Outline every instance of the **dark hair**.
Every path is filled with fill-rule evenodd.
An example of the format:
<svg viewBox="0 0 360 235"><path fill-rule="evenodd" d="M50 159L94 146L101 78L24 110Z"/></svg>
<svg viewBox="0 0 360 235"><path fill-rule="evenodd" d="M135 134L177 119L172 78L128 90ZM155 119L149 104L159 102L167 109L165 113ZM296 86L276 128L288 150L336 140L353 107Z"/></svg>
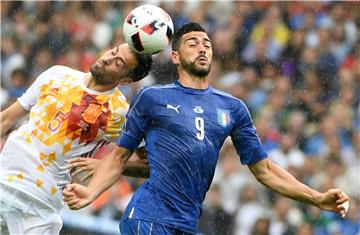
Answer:
<svg viewBox="0 0 360 235"><path fill-rule="evenodd" d="M17 68L19 69L14 69L12 73L11 74L11 78L13 78L15 76L19 76L21 77L23 82L27 83L29 81L29 77L28 74L24 68Z"/></svg>
<svg viewBox="0 0 360 235"><path fill-rule="evenodd" d="M25 70L26 69L20 68L16 68L18 69L14 69L11 74L11 76L18 75L23 76L21 77L27 78L27 74Z"/></svg>
<svg viewBox="0 0 360 235"><path fill-rule="evenodd" d="M206 33L205 29L199 24L194 22L190 22L185 24L176 31L173 36L172 43L172 49L173 51L177 51L179 47L179 43L182 36L190 32L197 31L204 32Z"/></svg>
<svg viewBox="0 0 360 235"><path fill-rule="evenodd" d="M134 82L138 81L142 79L148 75L151 69L152 63L152 56L150 55L144 55L137 53L134 50L133 52L136 57L138 62L138 66L130 72L129 76L132 80Z"/></svg>

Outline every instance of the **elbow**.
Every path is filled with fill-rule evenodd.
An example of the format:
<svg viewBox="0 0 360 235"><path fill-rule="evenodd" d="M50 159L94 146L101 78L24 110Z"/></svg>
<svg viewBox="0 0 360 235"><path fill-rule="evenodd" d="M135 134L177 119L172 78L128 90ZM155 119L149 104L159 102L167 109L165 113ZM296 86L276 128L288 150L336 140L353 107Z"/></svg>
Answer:
<svg viewBox="0 0 360 235"><path fill-rule="evenodd" d="M128 150L124 149L125 148L116 147L113 151L111 155L112 160L113 168L121 169L121 171L123 171L132 153Z"/></svg>
<svg viewBox="0 0 360 235"><path fill-rule="evenodd" d="M258 172L260 173L254 174L255 179L259 182L266 185L267 178L266 173L262 172Z"/></svg>
<svg viewBox="0 0 360 235"><path fill-rule="evenodd" d="M265 159L258 162L254 164L250 165L249 164L249 168L252 173L256 179L256 180L265 185L267 185L267 182L270 180L271 176L271 161L267 159Z"/></svg>

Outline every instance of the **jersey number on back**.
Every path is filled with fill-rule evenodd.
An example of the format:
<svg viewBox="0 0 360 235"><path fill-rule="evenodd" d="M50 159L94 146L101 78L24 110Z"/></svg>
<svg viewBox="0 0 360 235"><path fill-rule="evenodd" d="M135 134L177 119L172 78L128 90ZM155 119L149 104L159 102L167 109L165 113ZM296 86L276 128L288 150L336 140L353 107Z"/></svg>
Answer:
<svg viewBox="0 0 360 235"><path fill-rule="evenodd" d="M204 139L204 119L201 117L196 117L195 120L195 126L197 131L196 135L197 139L202 140Z"/></svg>

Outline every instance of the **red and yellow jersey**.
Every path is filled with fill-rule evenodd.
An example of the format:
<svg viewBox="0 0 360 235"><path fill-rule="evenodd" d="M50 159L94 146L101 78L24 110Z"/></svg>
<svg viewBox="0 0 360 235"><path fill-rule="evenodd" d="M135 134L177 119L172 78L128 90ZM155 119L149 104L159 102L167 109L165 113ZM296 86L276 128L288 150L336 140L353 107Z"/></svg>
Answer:
<svg viewBox="0 0 360 235"><path fill-rule="evenodd" d="M63 202L60 190L71 181L67 160L78 156L89 157L98 149L108 142L116 140L124 123L128 105L124 96L117 88L103 92L97 92L86 88L85 73L62 66L54 66L40 75L31 86L18 100L25 109L30 111L29 120L18 129L10 135L1 154L2 167L1 182L25 192L40 200L56 209L61 209Z"/></svg>

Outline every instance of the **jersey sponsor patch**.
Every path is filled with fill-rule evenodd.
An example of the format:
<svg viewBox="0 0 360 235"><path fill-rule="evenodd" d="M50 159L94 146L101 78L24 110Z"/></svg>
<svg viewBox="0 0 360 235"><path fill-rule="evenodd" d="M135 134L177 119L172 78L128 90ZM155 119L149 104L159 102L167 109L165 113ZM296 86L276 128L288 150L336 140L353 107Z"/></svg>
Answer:
<svg viewBox="0 0 360 235"><path fill-rule="evenodd" d="M229 111L221 109L217 109L218 122L221 126L226 127L229 125L230 121L230 115Z"/></svg>

